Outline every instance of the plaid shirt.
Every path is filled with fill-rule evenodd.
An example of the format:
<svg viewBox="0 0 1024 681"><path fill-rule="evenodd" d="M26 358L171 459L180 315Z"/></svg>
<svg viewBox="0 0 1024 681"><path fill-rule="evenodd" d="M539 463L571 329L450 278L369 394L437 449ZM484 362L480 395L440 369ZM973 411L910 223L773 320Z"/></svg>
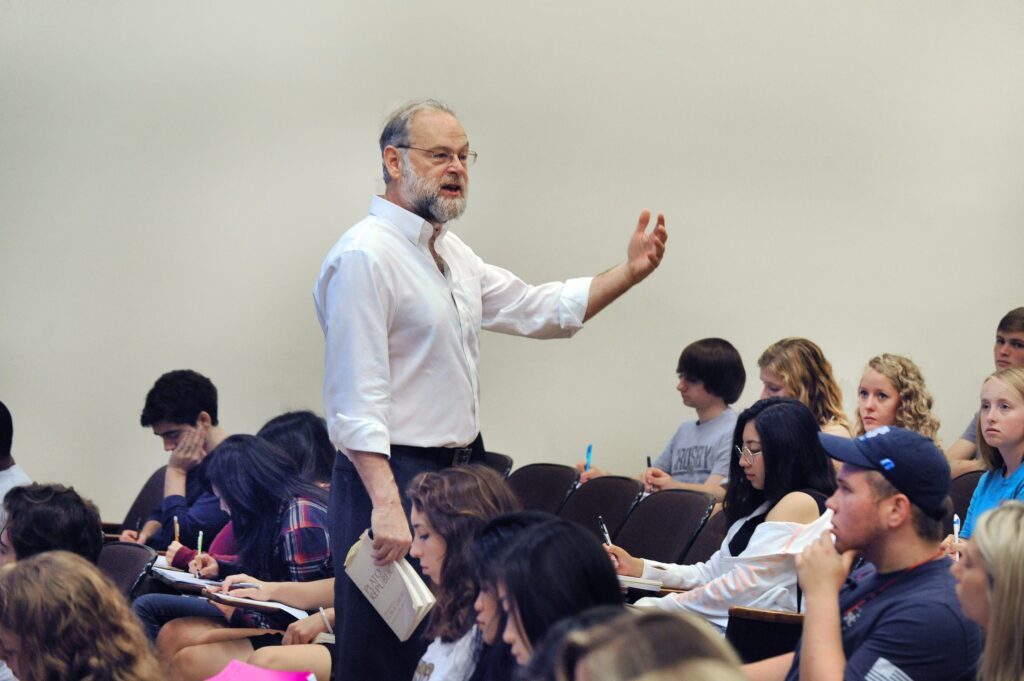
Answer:
<svg viewBox="0 0 1024 681"><path fill-rule="evenodd" d="M312 581L333 577L328 524L327 507L320 502L306 498L295 498L281 512L281 527L273 552L274 558L270 581ZM232 626L284 629L294 620L288 614L272 615L237 608L231 619ZM243 570L245 566L225 565L221 572L222 576Z"/></svg>

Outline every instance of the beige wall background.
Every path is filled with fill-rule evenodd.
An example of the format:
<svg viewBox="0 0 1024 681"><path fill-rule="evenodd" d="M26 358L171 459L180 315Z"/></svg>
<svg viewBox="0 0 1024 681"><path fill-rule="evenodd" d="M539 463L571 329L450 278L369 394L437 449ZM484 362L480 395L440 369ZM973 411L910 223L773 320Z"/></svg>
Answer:
<svg viewBox="0 0 1024 681"><path fill-rule="evenodd" d="M715 334L732 340L744 356L750 377L741 407L759 395L756 358L766 345L786 335L804 335L820 343L833 363L851 413L860 371L871 354L886 351L908 354L921 365L934 393L946 443L955 439L973 412L981 379L992 369L991 346L997 318L1024 301L1020 267L1024 236L1024 5L1018 2L616 2L590 0L448 3L0 1L0 11L0 394L16 416L15 457L36 480L69 482L99 502L105 517L119 520L145 477L165 461L158 440L137 424L145 394L160 373L191 367L210 376L221 390L221 422L232 432L251 432L283 409L320 408L322 340L310 296L322 256L344 229L364 215L371 194L381 190L376 139L385 113L409 97L436 96L455 105L481 159L473 169L470 210L453 228L485 258L535 282L597 272L619 261L641 208L665 212L671 237L662 269L570 341L536 342L489 334L484 341L482 373L485 436L491 448L514 455L517 463L578 460L592 442L596 465L634 474L691 413L674 392L677 353L690 341Z"/></svg>

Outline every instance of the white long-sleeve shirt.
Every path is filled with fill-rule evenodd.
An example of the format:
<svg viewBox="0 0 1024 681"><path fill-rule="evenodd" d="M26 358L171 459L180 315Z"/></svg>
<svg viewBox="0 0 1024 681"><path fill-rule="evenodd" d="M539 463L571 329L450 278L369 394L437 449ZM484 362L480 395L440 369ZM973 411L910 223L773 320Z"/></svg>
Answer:
<svg viewBox="0 0 1024 681"><path fill-rule="evenodd" d="M380 197L373 197L369 216L346 231L326 256L313 294L326 345L324 393L325 414L333 444L347 454L353 450L390 454L390 444L430 447L468 445L479 433L479 332L483 329L536 338L569 337L582 327L589 297L590 277L530 287L507 270L486 264L454 234L443 228L435 241L435 251L446 263L442 274L428 249L433 230L429 222Z"/></svg>
<svg viewBox="0 0 1024 681"><path fill-rule="evenodd" d="M720 548L707 562L690 565L665 564L645 559L642 577L648 579L660 579L665 587L689 590L681 593L639 599L634 605L641 607L655 607L667 610L684 610L700 615L722 630L727 626L729 607L735 605L787 611L797 611L797 579L792 547L796 537L807 525L790 522L763 522L755 530L746 548L737 557L730 554L729 543L746 521L768 510L767 501L749 515L734 522L730 527Z"/></svg>

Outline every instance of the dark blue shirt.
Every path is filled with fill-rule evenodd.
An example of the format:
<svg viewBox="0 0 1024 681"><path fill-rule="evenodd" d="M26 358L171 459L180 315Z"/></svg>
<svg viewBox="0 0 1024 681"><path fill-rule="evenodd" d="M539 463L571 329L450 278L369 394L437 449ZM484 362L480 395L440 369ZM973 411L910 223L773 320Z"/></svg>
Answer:
<svg viewBox="0 0 1024 681"><path fill-rule="evenodd" d="M844 677L846 681L865 679L871 681L964 681L973 679L982 647L980 629L963 615L955 591L955 581L950 572L951 561L946 557L923 564L900 578L900 572L879 575L871 564L855 572L852 585L848 584L840 593L840 611L842 619L842 642L847 661ZM799 646L786 681L799 679L800 651Z"/></svg>
<svg viewBox="0 0 1024 681"><path fill-rule="evenodd" d="M187 473L185 496L173 495L164 498L160 505L152 511L146 520L158 520L162 525L161 529L148 540L147 544L157 550L164 550L174 538L174 517L178 516L181 544L191 548L197 548L198 533L201 529L204 533L204 549L208 549L216 534L227 523L229 516L220 509L220 500L204 487L198 467Z"/></svg>

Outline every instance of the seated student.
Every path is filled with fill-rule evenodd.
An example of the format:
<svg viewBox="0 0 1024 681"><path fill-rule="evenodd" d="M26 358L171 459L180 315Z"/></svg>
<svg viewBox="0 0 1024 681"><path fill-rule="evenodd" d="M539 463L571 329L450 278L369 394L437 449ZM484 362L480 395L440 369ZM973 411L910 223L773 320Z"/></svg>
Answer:
<svg viewBox="0 0 1024 681"><path fill-rule="evenodd" d="M0 565L22 560L46 551L65 550L79 555L96 564L103 542L102 522L96 506L90 501L83 498L72 488L57 484L32 483L11 489L3 499L3 508L8 520L0 535Z"/></svg>
<svg viewBox="0 0 1024 681"><path fill-rule="evenodd" d="M718 633L702 619L683 613L649 612L637 616L627 615L590 629L573 632L568 636L556 668L558 681L631 681L645 677L648 673L672 668L686 662L709 660L718 662L726 676L717 678L742 678L739 658Z"/></svg>
<svg viewBox="0 0 1024 681"><path fill-rule="evenodd" d="M1024 677L1024 642L1020 634L1020 620L1024 607L1024 502L1008 501L982 515L978 520L973 537L966 547L960 561L953 564L952 572L957 582L957 592L964 614L983 629L985 636L984 648L979 666L979 678L988 681L1018 681Z"/></svg>
<svg viewBox="0 0 1024 681"><path fill-rule="evenodd" d="M1 500L12 487L31 483L31 480L24 471L15 461L11 453L13 437L13 419L6 405L0 402L0 498ZM3 513L0 512L0 528L4 523Z"/></svg>
<svg viewBox="0 0 1024 681"><path fill-rule="evenodd" d="M954 545L952 536L947 537L945 544L950 552L964 551L963 542L972 536L975 523L984 512L1009 499L1024 499L1024 468L1021 464L1024 457L1024 369L1012 367L997 371L986 380L982 387L978 427L979 450L988 470L981 476L974 491L963 527L960 533L961 544Z"/></svg>
<svg viewBox="0 0 1024 681"><path fill-rule="evenodd" d="M560 666L568 640L579 632L587 631L611 622L633 618L635 614L619 605L599 605L587 609L577 614L563 618L551 626L534 648L528 665L520 669L516 677L516 681L558 681L564 677Z"/></svg>
<svg viewBox="0 0 1024 681"><path fill-rule="evenodd" d="M187 545L195 546L200 530L211 539L227 522L227 515L220 509L218 500L203 484L197 468L203 460L227 435L217 421L217 390L208 378L190 370L179 370L166 373L158 379L147 395L140 421L143 427L151 427L155 435L162 439L165 451L171 451L165 474L163 501L149 516L139 530L127 529L122 531L120 539L149 545L158 550L164 550L175 537L174 517L178 519L178 536Z"/></svg>
<svg viewBox="0 0 1024 681"><path fill-rule="evenodd" d="M330 442L325 420L310 411L286 412L271 419L257 432L257 436L279 447L290 456L302 477L329 492L331 472L335 451ZM237 563L237 546L234 538L233 525L229 520L209 545L209 552L217 559ZM172 541L167 550L166 559L174 567L185 570L196 554L196 549L183 546L180 542Z"/></svg>
<svg viewBox="0 0 1024 681"><path fill-rule="evenodd" d="M1024 368L1024 307L1017 307L1003 316L997 326L994 349L994 361L996 370L1012 367ZM977 412L960 437L950 447L947 453L951 466L953 478L967 471L985 470L985 463L978 451L978 426L979 416Z"/></svg>
<svg viewBox="0 0 1024 681"><path fill-rule="evenodd" d="M806 608L802 640L797 651L744 666L751 680L888 679L947 681L972 679L981 646L979 629L965 617L956 598L950 562L939 547L948 506L949 467L944 456L927 437L896 427L882 427L853 440L824 435L819 436L829 455L843 463L839 476L839 488L826 504L834 513L833 528L807 547L796 562ZM847 577L858 551L870 564Z"/></svg>
<svg viewBox="0 0 1024 681"><path fill-rule="evenodd" d="M300 477L291 459L278 448L252 435L235 435L226 439L204 463L206 477L225 510L232 515L240 557L237 563L221 563L207 553L199 554L188 568L209 579L244 571L266 581L313 581L332 576L325 491ZM220 633L229 624L211 604L209 616L176 618L163 626L157 639L157 645L163 659L182 678L205 678L219 671L232 659L246 659L252 650L244 636L249 633ZM252 611L237 609L230 616L230 627L254 629L284 628L290 620L287 616L282 619ZM237 636L243 637L234 653L219 658L202 643ZM155 594L137 599L134 609L146 621L149 600L161 597L194 601L189 597ZM157 615L164 615L162 603L153 608Z"/></svg>
<svg viewBox="0 0 1024 681"><path fill-rule="evenodd" d="M511 681L517 666L509 645L501 639L506 623L506 617L498 599L496 575L500 572L508 546L526 529L554 520L557 516L535 511L520 511L503 515L488 522L480 532L471 549L471 560L476 588L474 607L476 614L476 624L481 634L483 648L470 681ZM615 607L616 614L621 614L621 608Z"/></svg>
<svg viewBox="0 0 1024 681"><path fill-rule="evenodd" d="M663 580L664 586L688 590L663 597L644 597L634 604L639 607L656 607L667 610L685 610L701 616L723 631L728 623L728 607L736 605L793 611L799 608L794 557L783 551L805 524L815 521L824 510L825 499L836 490L835 470L818 439L818 424L808 408L790 397L761 400L740 414L735 433L728 486L723 510L731 524L719 551L703 564L673 565L632 557L620 547L605 545L620 574Z"/></svg>
<svg viewBox="0 0 1024 681"><path fill-rule="evenodd" d="M736 422L736 413L728 406L738 399L744 387L746 376L741 357L732 344L720 338L706 338L690 344L681 352L676 371L679 379L677 389L685 406L696 409L698 420L683 422L652 466L643 473L643 481L648 492L672 488L690 489L710 493L720 501L724 496L724 486L728 472L733 430ZM579 463L581 483L605 474L597 468L585 469L585 463Z"/></svg>
<svg viewBox="0 0 1024 681"><path fill-rule="evenodd" d="M522 666L529 663L535 646L556 622L597 605L622 605L623 601L616 574L600 545L589 531L570 521L558 519L525 530L510 544L505 554L504 562L496 576L499 600L507 618L503 636L518 664Z"/></svg>
<svg viewBox="0 0 1024 681"><path fill-rule="evenodd" d="M779 397L789 397L797 399L811 410L823 432L850 438L852 431L842 405L842 393L833 375L832 368L819 346L805 338L791 337L782 339L768 347L759 358L760 380L765 385L760 398Z"/></svg>
<svg viewBox="0 0 1024 681"><path fill-rule="evenodd" d="M854 434L859 435L882 426L895 426L905 428L929 437L942 450L942 444L938 437L940 422L932 411L933 399L925 384L923 376L918 366L911 359L898 355L886 353L871 358L861 378L858 390L858 408Z"/></svg>
<svg viewBox="0 0 1024 681"><path fill-rule="evenodd" d="M0 653L21 681L48 681L52 679L66 679L136 681L158 681L164 677L141 629L120 592L89 562L77 555L62 551L49 551L0 569Z"/></svg>

